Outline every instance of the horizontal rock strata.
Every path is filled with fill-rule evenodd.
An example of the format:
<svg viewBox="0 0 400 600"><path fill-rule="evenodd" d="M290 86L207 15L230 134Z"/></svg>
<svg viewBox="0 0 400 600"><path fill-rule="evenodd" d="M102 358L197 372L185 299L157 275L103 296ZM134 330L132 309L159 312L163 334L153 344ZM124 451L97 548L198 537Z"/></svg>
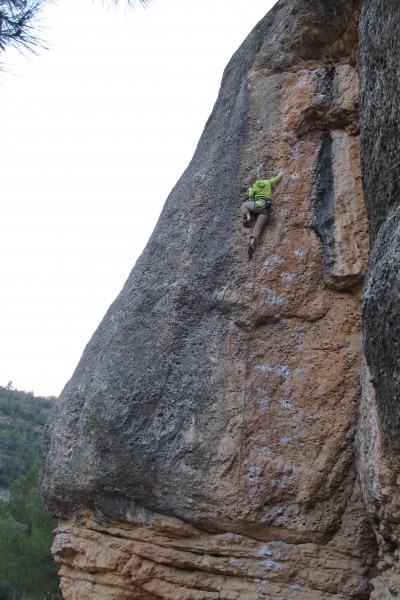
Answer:
<svg viewBox="0 0 400 600"><path fill-rule="evenodd" d="M176 518L158 515L142 509L133 513L127 511L124 521L105 520L88 513L79 520L60 524L53 549L61 566L63 596L66 600L78 598L113 600L129 599L214 600L220 599L247 600L274 598L313 600L340 598L365 598L368 587L366 563L374 559L374 555L354 550L354 536L350 543L335 537L324 546L311 543L295 545L279 541L261 542L249 537L229 533L213 534L200 530ZM359 520L357 502L350 502L347 518Z"/></svg>

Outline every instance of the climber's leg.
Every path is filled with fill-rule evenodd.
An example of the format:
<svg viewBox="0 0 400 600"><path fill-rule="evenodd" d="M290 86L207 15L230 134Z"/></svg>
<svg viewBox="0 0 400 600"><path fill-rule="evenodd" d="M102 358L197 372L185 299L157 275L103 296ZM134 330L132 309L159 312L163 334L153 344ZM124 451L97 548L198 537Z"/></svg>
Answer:
<svg viewBox="0 0 400 600"><path fill-rule="evenodd" d="M254 239L256 245L259 240L260 236L267 223L269 219L269 211L265 209L256 209L259 211L264 211L259 213L252 233L252 239Z"/></svg>
<svg viewBox="0 0 400 600"><path fill-rule="evenodd" d="M249 227L254 217L254 215L252 212L254 208L254 201L245 201L241 206L241 211L243 215L243 225L247 227Z"/></svg>

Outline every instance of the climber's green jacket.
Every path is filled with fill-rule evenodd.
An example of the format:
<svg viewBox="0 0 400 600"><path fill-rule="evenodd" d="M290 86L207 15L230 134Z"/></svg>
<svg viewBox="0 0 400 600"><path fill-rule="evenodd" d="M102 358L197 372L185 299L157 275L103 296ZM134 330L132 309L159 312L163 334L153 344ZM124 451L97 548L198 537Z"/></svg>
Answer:
<svg viewBox="0 0 400 600"><path fill-rule="evenodd" d="M272 186L277 185L283 176L279 175L275 177L267 180L263 180L259 179L255 181L255 182L249 189L248 193L250 198L252 198L256 200L260 198L264 198L271 199L272 195Z"/></svg>

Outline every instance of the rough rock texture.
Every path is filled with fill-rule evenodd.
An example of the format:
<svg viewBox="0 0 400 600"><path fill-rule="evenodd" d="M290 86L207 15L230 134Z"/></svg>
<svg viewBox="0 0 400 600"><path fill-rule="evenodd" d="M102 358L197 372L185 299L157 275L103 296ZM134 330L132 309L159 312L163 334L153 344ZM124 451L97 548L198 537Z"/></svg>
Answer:
<svg viewBox="0 0 400 600"><path fill-rule="evenodd" d="M380 569L384 571L374 582L373 600L400 597L400 563L399 558L400 530L400 435L400 301L400 151L399 144L400 104L399 58L400 54L400 4L393 0L365 0L360 23L359 67L361 96L360 119L362 134L362 157L364 177L365 198L369 216L371 248L363 307L364 348L366 360L358 437L358 457L360 476L365 504L375 527L380 549Z"/></svg>
<svg viewBox="0 0 400 600"><path fill-rule="evenodd" d="M53 549L61 565L61 576L63 596L66 600L82 598L107 600L140 598L153 599L157 598L201 600L222 598L234 600L250 600L266 598L289 598L307 600L317 600L337 598L366 598L366 556L360 561L360 548L367 542L357 530L363 522L362 509L357 499L358 493L356 488L355 498L348 503L343 530L344 536L334 537L326 544L307 543L291 544L278 540L263 542L250 537L229 533L216 534L204 531L173 517L155 514L143 509L126 512L124 521L115 521L94 516L88 512L77 519L60 524ZM367 558L373 560L373 553Z"/></svg>
<svg viewBox="0 0 400 600"><path fill-rule="evenodd" d="M169 197L151 239L123 289L89 343L48 424L43 451L42 495L49 511L61 520L54 551L62 566L62 586L65 599L262 599L367 598L376 545L356 479L354 444L357 406L360 395L361 335L360 303L367 258L367 227L361 183L358 128L358 82L356 70L358 3L353 0L306 2L302 0L281 0L251 33L225 69L220 94L191 163ZM245 178L255 168L265 177L286 171L274 194L275 213L251 262L244 251L249 231L241 229L240 204L246 193Z"/></svg>

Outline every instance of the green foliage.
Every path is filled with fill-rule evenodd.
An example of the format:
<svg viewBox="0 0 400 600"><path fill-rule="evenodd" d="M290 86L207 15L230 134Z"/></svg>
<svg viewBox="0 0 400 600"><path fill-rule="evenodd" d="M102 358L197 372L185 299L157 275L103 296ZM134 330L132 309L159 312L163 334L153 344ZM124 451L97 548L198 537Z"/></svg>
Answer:
<svg viewBox="0 0 400 600"><path fill-rule="evenodd" d="M17 480L11 485L11 497L9 502L0 501L0 600L16 600L20 598L26 600L57 600L61 598L58 588L59 584L57 572L58 567L53 561L50 551L52 540L52 531L57 524L43 509L40 501L38 483L38 474L39 466L35 465L28 473Z"/></svg>
<svg viewBox="0 0 400 600"><path fill-rule="evenodd" d="M51 556L50 550L53 538L52 533L56 523L44 510L40 502L38 485L39 451L42 431L56 398L35 397L33 393L14 390L10 381L5 388L0 386L0 486L10 488L11 497L8 502L0 501L0 600L48 600L59 599L57 568Z"/></svg>
<svg viewBox="0 0 400 600"><path fill-rule="evenodd" d="M0 0L0 50L3 51L10 46L14 46L18 48L24 48L34 51L39 46L44 46L43 42L38 35L40 32L40 21L41 13L47 5L52 3L56 0ZM137 3L146 6L149 0L125 0L125 5L130 8ZM109 6L123 4L118 0L110 0L104 3Z"/></svg>
<svg viewBox="0 0 400 600"><path fill-rule="evenodd" d="M36 46L42 44L36 36L38 17L44 5L50 2L50 0L0 0L0 49L3 50L8 46L13 46L24 47L32 49Z"/></svg>
<svg viewBox="0 0 400 600"><path fill-rule="evenodd" d="M41 434L54 402L56 398L35 397L32 392L23 392L12 389L10 382L6 387L0 387L0 487L8 487L16 478L25 473L39 460L39 454Z"/></svg>

